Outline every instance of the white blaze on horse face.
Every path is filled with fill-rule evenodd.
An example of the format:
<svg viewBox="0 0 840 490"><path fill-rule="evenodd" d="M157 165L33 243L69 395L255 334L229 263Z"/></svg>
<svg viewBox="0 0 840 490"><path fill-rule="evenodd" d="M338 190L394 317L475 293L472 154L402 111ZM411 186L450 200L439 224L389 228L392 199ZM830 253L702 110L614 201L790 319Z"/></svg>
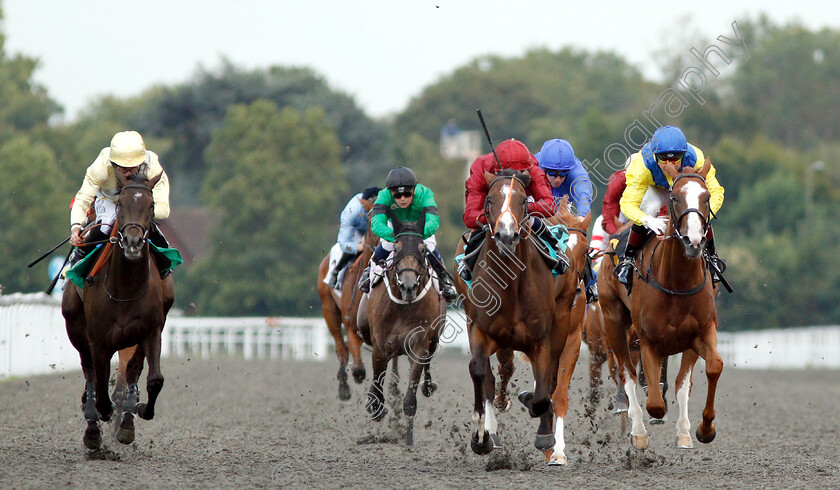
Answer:
<svg viewBox="0 0 840 490"><path fill-rule="evenodd" d="M703 231L703 225L701 217L698 213L691 213L685 216L687 224L686 236L689 238L691 245L698 248L704 236ZM699 182L692 181L687 183L683 188L685 192L686 202L688 208L700 209L700 200L707 192Z"/></svg>
<svg viewBox="0 0 840 490"><path fill-rule="evenodd" d="M567 242L567 246L566 248L567 252L573 250L577 244L578 238L577 234L571 234L570 232L569 237Z"/></svg>
<svg viewBox="0 0 840 490"><path fill-rule="evenodd" d="M516 231L516 220L510 208L510 205L512 197L516 192L510 184L504 184L501 190L502 194L505 195L505 200L502 206L499 217L497 221L497 227L496 232L502 235L512 236Z"/></svg>

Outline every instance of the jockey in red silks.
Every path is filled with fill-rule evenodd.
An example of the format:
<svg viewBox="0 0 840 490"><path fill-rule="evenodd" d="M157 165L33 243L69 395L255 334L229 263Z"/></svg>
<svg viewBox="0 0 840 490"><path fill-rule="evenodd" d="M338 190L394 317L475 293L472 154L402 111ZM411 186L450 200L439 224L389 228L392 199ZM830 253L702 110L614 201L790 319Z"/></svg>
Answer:
<svg viewBox="0 0 840 490"><path fill-rule="evenodd" d="M464 223L471 231L464 253L464 260L459 264L458 273L467 281L471 280L473 267L477 258L479 250L486 233L484 228L487 224L484 207L489 187L485 177L485 173L495 174L500 168L529 172L531 179L526 191L530 197L526 208L531 216L530 225L533 232L553 246L557 253L558 261L555 271L561 275L568 269L569 263L558 241L538 217L546 218L554 215L556 210L552 193L548 181L537 160L524 144L514 139L509 139L497 145L495 151L498 161L492 152L479 157L471 164L469 176L465 184L465 197L466 205L463 217Z"/></svg>

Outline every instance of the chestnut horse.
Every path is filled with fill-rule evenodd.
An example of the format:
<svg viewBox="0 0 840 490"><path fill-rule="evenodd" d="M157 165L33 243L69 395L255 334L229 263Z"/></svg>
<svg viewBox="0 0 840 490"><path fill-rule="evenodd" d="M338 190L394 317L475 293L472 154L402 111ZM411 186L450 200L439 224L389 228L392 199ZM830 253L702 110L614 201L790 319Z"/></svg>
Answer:
<svg viewBox="0 0 840 490"><path fill-rule="evenodd" d="M362 294L357 287L362 271L366 267L375 248L379 242L379 238L368 228L363 240L364 248L355 261L346 267L339 292L330 287L323 282L328 270L330 253L319 264L317 283L317 289L322 305L322 313L328 328L334 340L339 366L337 377L339 384L338 396L340 400L349 400L351 396L350 388L347 382L347 365L351 354L353 359L351 370L355 383L360 384L365 380L366 373L361 354L362 339L358 331L357 314ZM362 199L362 204L368 212L372 207L372 203ZM343 325L347 341L341 334Z"/></svg>
<svg viewBox="0 0 840 490"><path fill-rule="evenodd" d="M126 178L117 172L117 182L120 189L117 204L117 218L112 236L114 247L104 252L101 261L108 260L100 273L88 277L82 291L69 282L62 297L62 310L69 339L79 352L86 383L82 398L84 415L87 425L83 442L90 449L97 449L102 445L98 420L108 421L114 409L108 391L111 358L116 351L138 345L126 368L127 394L123 407L116 407L124 412L117 436L120 443L129 444L134 440L133 413L148 421L153 418L156 399L165 382L160 370L161 335L167 314L174 301L174 287L171 276L161 279L147 240L152 221L154 203L152 191L160 176L149 180L134 174ZM139 403L138 380L142 370L144 358L148 363L147 387L148 403Z"/></svg>
<svg viewBox="0 0 840 490"><path fill-rule="evenodd" d="M441 321L445 316L445 304L435 289L426 256L427 252L423 239L424 219L414 222L400 222L395 216L390 215L395 234L394 257L382 280L372 287L367 299L367 319L370 327L369 334L373 349L372 354L373 377L365 407L375 420L380 421L387 412L384 402L383 383L389 361L403 354L409 358L409 382L403 401L403 412L410 417L414 417L417 407L416 394L421 374L425 371L423 394L429 397L433 391L428 365L438 346ZM410 431L407 444L412 444Z"/></svg>
<svg viewBox="0 0 840 490"><path fill-rule="evenodd" d="M677 448L692 448L693 444L689 431L688 402L691 389L693 368L699 356L705 360L708 385L705 408L695 435L700 442L709 443L715 438L714 401L717 383L724 364L717 350L717 314L711 277L704 259L708 222L712 215L709 202L710 194L705 184L705 177L711 166L708 158L698 174L691 167L669 176L674 180L668 195L669 223L664 237L649 242L640 251L636 261L637 275L630 300L630 320L639 339L643 368L653 380L659 378L663 357L682 353L681 365L677 376L675 390L679 408L676 443ZM629 416L632 422L631 439L634 448L643 449L649 445L649 438L642 419L642 410L636 395L637 379L628 349L625 313L614 307L615 303L603 302L602 306L607 337L625 379L624 387L629 400ZM646 409L653 418L663 418L665 405L658 383L648 385ZM602 276L609 272L602 268Z"/></svg>
<svg viewBox="0 0 840 490"><path fill-rule="evenodd" d="M473 271L471 288L467 288L461 278L456 278L459 290L466 293L463 302L468 320L469 339L472 357L469 368L474 387L475 398L473 416L475 431L472 436L471 447L476 454L486 454L499 445L496 420L491 401L495 394L495 382L489 359L495 352L500 359L500 369L509 363L501 357L512 355L512 350L523 352L530 360L536 384L534 393L522 393L519 398L528 409L531 416L541 418L534 445L543 452L554 447L552 396L555 390L561 353L574 342L566 343L571 331L561 317L564 313L561 306L571 302L537 249L536 241L531 238L528 222L526 189L530 181L529 173L503 170L497 175L485 173L489 191L485 203L485 214L488 223L487 238L482 245Z"/></svg>

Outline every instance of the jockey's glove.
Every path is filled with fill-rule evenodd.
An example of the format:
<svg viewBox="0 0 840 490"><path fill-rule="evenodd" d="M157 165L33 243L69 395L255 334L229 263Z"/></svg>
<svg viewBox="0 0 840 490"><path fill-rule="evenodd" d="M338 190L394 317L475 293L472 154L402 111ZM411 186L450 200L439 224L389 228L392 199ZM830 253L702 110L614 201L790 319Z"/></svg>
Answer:
<svg viewBox="0 0 840 490"><path fill-rule="evenodd" d="M643 226L652 231L658 235L664 234L667 228L667 222L665 219L651 216L650 215L646 215L642 218Z"/></svg>

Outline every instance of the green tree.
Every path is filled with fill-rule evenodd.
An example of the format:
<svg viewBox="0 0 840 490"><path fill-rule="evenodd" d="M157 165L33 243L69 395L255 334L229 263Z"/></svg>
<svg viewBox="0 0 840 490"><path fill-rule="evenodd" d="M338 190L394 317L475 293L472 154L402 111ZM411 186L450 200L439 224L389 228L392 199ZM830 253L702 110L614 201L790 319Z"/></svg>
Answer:
<svg viewBox="0 0 840 490"><path fill-rule="evenodd" d="M279 110L273 101L259 100L247 105L233 105L212 139L204 155L209 166L203 185L204 198L220 215L221 225L215 232L216 248L210 256L196 263L190 271L188 302L195 302L196 313L223 315L308 315L310 303L316 299L315 280L318 264L332 243L336 232L333 225L338 196L346 192L339 140L322 110L311 109L303 113L289 107Z"/></svg>
<svg viewBox="0 0 840 490"><path fill-rule="evenodd" d="M7 217L0 231L0 281L5 292L34 292L45 289L49 282L46 271L49 260L45 260L30 269L27 264L52 247L69 234L69 195L67 183L51 149L43 144L35 142L25 135L19 134L10 137L0 145L0 195L5 196L0 202L0 215Z"/></svg>

